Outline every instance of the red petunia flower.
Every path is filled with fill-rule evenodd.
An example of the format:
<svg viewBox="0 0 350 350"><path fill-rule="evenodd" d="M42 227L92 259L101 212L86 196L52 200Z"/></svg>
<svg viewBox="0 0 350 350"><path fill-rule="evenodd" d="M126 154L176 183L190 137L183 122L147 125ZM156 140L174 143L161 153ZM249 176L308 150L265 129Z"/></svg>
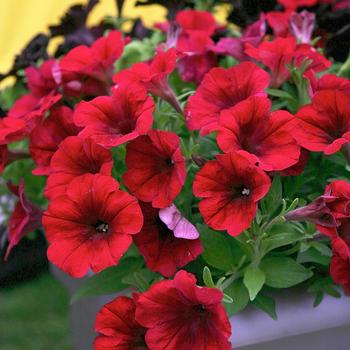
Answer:
<svg viewBox="0 0 350 350"><path fill-rule="evenodd" d="M207 11L191 10L182 10L177 13L175 20L177 24L181 27L183 31L187 31L191 32L193 31L197 32L197 31L205 33L209 36L213 35L216 29L216 24L215 19L211 13Z"/></svg>
<svg viewBox="0 0 350 350"><path fill-rule="evenodd" d="M175 108L179 113L183 113L175 95L168 83L168 75L173 72L176 67L177 54L175 49L170 49L165 52L159 51L149 65L143 62L134 64L131 68L122 71L113 76L113 80L116 84L130 82L139 82L145 87L147 91L154 95L162 98Z"/></svg>
<svg viewBox="0 0 350 350"><path fill-rule="evenodd" d="M220 68L213 68L205 77L194 95L190 97L186 109L186 113L187 125L191 131L200 129L202 136L210 132L217 129L220 112L224 110L232 107L251 96L267 96L264 92L265 88L269 85L269 74L254 64L249 62L245 62L228 69Z"/></svg>
<svg viewBox="0 0 350 350"><path fill-rule="evenodd" d="M251 60L251 58L244 53L245 46L248 42L255 47L259 45L263 39L266 33L266 24L265 15L262 13L260 16L259 20L255 22L246 28L240 38L221 38L213 49L217 54L228 55L235 58L240 62Z"/></svg>
<svg viewBox="0 0 350 350"><path fill-rule="evenodd" d="M280 172L280 175L283 176L298 176L302 174L308 162L309 158L309 151L308 151L301 147L299 159L297 163L286 169Z"/></svg>
<svg viewBox="0 0 350 350"><path fill-rule="evenodd" d="M55 59L50 59L44 62L39 68L34 66L29 67L25 69L25 73L27 78L27 83L32 95L40 98L49 94L53 91L57 90L60 83L59 79L54 76L55 68L58 64Z"/></svg>
<svg viewBox="0 0 350 350"><path fill-rule="evenodd" d="M299 144L310 151L319 152L324 152L327 156L340 150L342 146L350 141L350 112L349 108L350 102L350 96L335 90L325 90L317 93L314 97L311 104L304 106L296 115L299 125L299 129L295 136Z"/></svg>
<svg viewBox="0 0 350 350"><path fill-rule="evenodd" d="M211 37L214 33L216 29L216 23L214 17L210 12L193 10L185 10L177 13L175 20L180 29L180 33L176 41L176 49L182 54L177 64L179 73L182 80L188 82L200 83L204 76L209 70L217 65L216 56L212 50L214 47L214 43Z"/></svg>
<svg viewBox="0 0 350 350"><path fill-rule="evenodd" d="M186 173L185 161L181 153L179 136L171 132L156 130L151 130L147 136L141 136L127 145L126 161L127 169L123 177L123 181L133 195L145 202L152 202L152 206L156 208L164 208L172 204L174 200L180 192L185 181Z"/></svg>
<svg viewBox="0 0 350 350"><path fill-rule="evenodd" d="M297 163L300 155L300 148L293 136L296 129L295 120L293 116L286 111L276 111L271 113L271 103L269 98L253 96L241 102L231 109L222 112L220 116L217 140L219 147L225 152L244 150L253 163L258 163L261 168L266 171L276 171L283 170Z"/></svg>
<svg viewBox="0 0 350 350"><path fill-rule="evenodd" d="M17 100L9 111L8 118L20 120L24 122L24 126L23 126L20 134L22 138L28 136L32 131L41 121L47 112L55 105L60 101L61 95L53 91L47 95L39 98L31 94L28 94L23 96Z"/></svg>
<svg viewBox="0 0 350 350"><path fill-rule="evenodd" d="M62 97L58 92L58 84L55 79L53 73L54 66L57 64L55 60L46 60L39 68L35 67L29 67L25 71L30 91L30 93L24 95L17 100L9 111L8 116L10 118L19 119L26 123L21 132L22 138L28 135L40 122L45 115Z"/></svg>
<svg viewBox="0 0 350 350"><path fill-rule="evenodd" d="M183 237L176 237L175 232L176 228L170 230L167 226L159 217L159 209L154 209L150 204L144 203L141 206L144 218L144 225L140 233L134 237L134 241L140 252L143 256L149 269L160 273L166 277L170 277L176 272L177 268L183 267L195 259L201 254L203 249L200 240L197 235L196 239L187 239ZM185 234L183 226L180 233ZM183 220L185 218L178 218L178 221Z"/></svg>
<svg viewBox="0 0 350 350"><path fill-rule="evenodd" d="M271 11L266 14L266 19L269 25L272 29L275 37L290 37L291 35L289 28L289 20L291 13L291 11Z"/></svg>
<svg viewBox="0 0 350 350"><path fill-rule="evenodd" d="M335 180L327 186L323 195L317 198L307 206L299 208L290 212L286 216L286 220L295 220L299 221L304 220L318 224L317 225L317 229L322 233L331 238L333 250L335 252L344 259L350 259L350 183L343 180Z"/></svg>
<svg viewBox="0 0 350 350"><path fill-rule="evenodd" d="M306 71L311 70L318 72L325 70L330 67L331 63L324 56L319 53L311 46L307 44L303 44L297 45L295 37L289 37L287 38L277 38L272 41L265 41L257 47L253 47L249 42L246 46L245 53L251 57L262 63L270 69L271 73L271 87L277 88L285 82L290 76L290 72L288 68L294 58L295 67L300 67L305 61L310 61Z"/></svg>
<svg viewBox="0 0 350 350"><path fill-rule="evenodd" d="M111 175L113 164L112 156L110 151L96 144L90 139L83 140L80 137L72 136L66 138L60 145L51 160L50 167L51 173L48 178L45 190L45 196L50 199L64 194L69 183L78 176L83 175L88 173L93 174Z"/></svg>
<svg viewBox="0 0 350 350"><path fill-rule="evenodd" d="M309 89L309 94L312 99L315 93L325 90L336 90L344 93L350 96L350 80L345 78L339 77L334 74L327 74L323 75L320 79L317 79L315 72L309 70L305 76L309 80L310 84Z"/></svg>
<svg viewBox="0 0 350 350"><path fill-rule="evenodd" d="M33 171L33 174L38 175L48 175L50 172L50 162L53 155L62 141L69 136L78 134L79 129L73 122L73 111L69 108L65 106L60 106L53 108L49 116L49 117L42 121L32 132L30 136L30 143L29 147L32 159L33 159L37 166Z"/></svg>
<svg viewBox="0 0 350 350"><path fill-rule="evenodd" d="M203 77L209 70L217 65L217 61L216 56L213 50L214 48L214 42L206 32L196 31L182 31L177 41L176 49L181 53L177 66L181 79L186 82L192 82L199 84L203 78Z"/></svg>
<svg viewBox="0 0 350 350"><path fill-rule="evenodd" d="M76 108L74 114L74 120L75 124L84 128L79 135L83 138L92 138L98 144L104 147L111 148L127 142L135 138L140 135L145 134L150 130L153 120L152 113L155 107L152 97L147 96L146 90L139 84L122 84L114 87L112 96L100 96L88 102L82 101Z"/></svg>
<svg viewBox="0 0 350 350"><path fill-rule="evenodd" d="M7 117L3 117L5 118L0 118L0 144L8 144L12 142L20 140L24 138L26 134L25 129L26 131L26 125L24 121L20 119L18 119Z"/></svg>
<svg viewBox="0 0 350 350"><path fill-rule="evenodd" d="M104 269L117 264L132 242L131 236L139 232L142 227L143 219L141 210L135 198L120 189L118 182L111 177L98 174L86 174L75 179L69 184L65 195L53 199L43 217L43 224L47 238L50 244L47 253L50 261L72 276L77 278L82 277L91 269L95 272L99 272Z"/></svg>
<svg viewBox="0 0 350 350"><path fill-rule="evenodd" d="M349 259L343 260L339 255L335 254L332 257L330 267L330 274L335 283L336 283L344 287L346 293L350 295L350 261Z"/></svg>
<svg viewBox="0 0 350 350"><path fill-rule="evenodd" d="M14 247L18 244L20 240L28 234L41 227L42 212L40 208L31 203L27 198L24 192L24 181L22 180L18 186L8 185L9 190L18 197L19 201L18 201L12 214L9 221L8 228L8 235L9 245L7 249L6 254L4 259L7 260L9 255Z"/></svg>
<svg viewBox="0 0 350 350"><path fill-rule="evenodd" d="M96 317L95 326L95 332L99 334L96 338L94 344L94 350L105 350L109 349L120 350L147 350L148 348L145 342L145 333L147 329L143 327L135 320L136 302L136 297L134 294L133 299L123 296L118 297L111 302L105 305L99 312Z"/></svg>
<svg viewBox="0 0 350 350"><path fill-rule="evenodd" d="M310 7L315 5L316 3L317 5L318 0L278 0L278 3L282 5L287 9L290 10L294 10L300 7Z"/></svg>
<svg viewBox="0 0 350 350"><path fill-rule="evenodd" d="M270 187L270 179L263 170L254 165L244 156L236 152L233 152L216 156L216 160L208 161L200 170L195 177L193 185L193 192L196 197L202 198L199 204L199 209L206 224L216 230L227 230L230 235L236 236L249 227L256 214L257 206L257 202L266 195Z"/></svg>
<svg viewBox="0 0 350 350"><path fill-rule="evenodd" d="M64 89L67 95L78 96L82 94L93 96L104 94L108 91L112 82L113 68L113 64L121 55L123 51L125 42L120 31L112 31L106 36L98 39L89 47L81 45L72 49L60 62L60 72Z"/></svg>
<svg viewBox="0 0 350 350"><path fill-rule="evenodd" d="M170 350L185 349L208 350L231 350L229 339L231 332L231 326L222 303L223 293L219 290L214 288L200 287L196 285L196 278L191 274L181 270L175 275L174 280L167 280L155 283L149 290L141 294L137 302L136 311L136 321L148 329L146 333L146 342L149 348L153 350L160 350L165 349Z"/></svg>
<svg viewBox="0 0 350 350"><path fill-rule="evenodd" d="M271 87L278 87L289 78L290 74L287 65L291 63L295 53L296 47L296 41L294 37L292 38L277 38L272 41L265 41L256 48L248 44L247 43L245 53L259 62L261 62L270 69L271 73Z"/></svg>

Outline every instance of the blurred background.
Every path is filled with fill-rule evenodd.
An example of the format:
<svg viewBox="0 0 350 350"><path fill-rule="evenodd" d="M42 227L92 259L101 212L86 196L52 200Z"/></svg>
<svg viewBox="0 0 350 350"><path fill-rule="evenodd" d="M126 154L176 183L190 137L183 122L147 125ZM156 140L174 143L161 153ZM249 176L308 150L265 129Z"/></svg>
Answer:
<svg viewBox="0 0 350 350"><path fill-rule="evenodd" d="M14 250L7 264L0 258L0 350L73 350L69 322L69 298L65 288L50 274L45 252L46 248L44 239L39 234L39 239L31 240L25 240ZM38 33L49 34L49 25L58 25L60 21L71 5L81 4L86 5L88 0L0 0L0 74L4 74L11 69L15 57ZM135 7L136 0L128 0L124 2L123 15L129 17L141 17L146 26L151 26L156 22L165 21L166 10L160 6ZM96 25L106 16L117 16L117 0L100 0L89 16L88 25ZM59 36L48 50L53 52L62 40ZM2 86L12 83L13 77L1 81ZM3 232L6 227L0 227ZM0 234L2 238L6 236Z"/></svg>

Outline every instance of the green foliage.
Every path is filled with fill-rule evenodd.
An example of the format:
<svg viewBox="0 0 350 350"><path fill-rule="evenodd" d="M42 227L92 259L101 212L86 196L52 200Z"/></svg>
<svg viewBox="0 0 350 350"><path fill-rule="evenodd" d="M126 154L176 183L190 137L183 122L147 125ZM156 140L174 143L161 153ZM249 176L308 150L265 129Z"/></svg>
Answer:
<svg viewBox="0 0 350 350"><path fill-rule="evenodd" d="M234 239L226 234L220 232L216 232L210 229L204 225L198 225L198 228L201 234L201 239L204 247L203 258L209 265L214 267L223 271L228 271L232 270L239 261L243 254L242 250L240 248Z"/></svg>
<svg viewBox="0 0 350 350"><path fill-rule="evenodd" d="M226 304L225 307L227 311L230 316L234 314L236 314L241 311L248 305L249 301L249 294L247 289L243 283L242 279L237 279L228 287L224 290L226 295L227 294L232 298L233 302L230 304Z"/></svg>
<svg viewBox="0 0 350 350"><path fill-rule="evenodd" d="M298 284L312 277L313 272L301 265L291 258L287 257L267 257L261 262L260 267L264 272L266 276L266 285L275 288L288 288Z"/></svg>
<svg viewBox="0 0 350 350"><path fill-rule="evenodd" d="M127 288L129 282L130 284L130 279L123 280L128 276L141 269L143 265L143 261L141 259L131 258L127 258L121 260L118 265L109 268L93 276L87 280L84 284L73 296L71 302L73 303L83 297L101 295L106 295L118 292Z"/></svg>
<svg viewBox="0 0 350 350"><path fill-rule="evenodd" d="M246 270L244 274L243 282L245 286L248 290L250 299L251 301L255 299L257 295L262 288L265 282L266 278L264 271L263 271L257 267L253 266L249 266Z"/></svg>
<svg viewBox="0 0 350 350"><path fill-rule="evenodd" d="M253 301L253 305L257 308L263 311L269 315L272 319L277 320L276 307L275 300L272 298L267 296L261 295L260 295Z"/></svg>

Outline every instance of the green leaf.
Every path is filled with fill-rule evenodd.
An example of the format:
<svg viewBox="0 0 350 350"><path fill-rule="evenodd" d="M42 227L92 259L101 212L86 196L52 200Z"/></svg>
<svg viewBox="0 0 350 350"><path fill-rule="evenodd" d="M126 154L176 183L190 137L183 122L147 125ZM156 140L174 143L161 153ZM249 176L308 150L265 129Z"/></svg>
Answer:
<svg viewBox="0 0 350 350"><path fill-rule="evenodd" d="M265 254L274 249L294 243L301 240L305 238L305 236L299 233L294 231L289 231L291 232L283 232L274 234L263 240L261 245L263 250Z"/></svg>
<svg viewBox="0 0 350 350"><path fill-rule="evenodd" d="M225 294L226 294L232 298L233 302L230 304L226 304L225 307L227 312L229 316L236 314L245 308L249 302L249 294L247 289L244 285L242 279L240 279L235 281L229 286L224 290Z"/></svg>
<svg viewBox="0 0 350 350"><path fill-rule="evenodd" d="M318 250L312 247L310 247L310 248L306 250L299 253L298 256L297 261L300 263L316 263L325 266L329 266L330 262L330 257L323 254Z"/></svg>
<svg viewBox="0 0 350 350"><path fill-rule="evenodd" d="M270 189L268 193L262 201L262 204L265 210L264 211L268 214L273 214L276 209L281 205L282 199L282 186L281 179L279 174L276 174L273 179Z"/></svg>
<svg viewBox="0 0 350 350"><path fill-rule="evenodd" d="M226 272L231 270L234 265L238 263L243 254L241 250L238 245L233 238L223 234L219 232L215 232L204 225L198 225L198 228L201 234L201 239L203 244L204 250L202 257L209 265L219 269Z"/></svg>
<svg viewBox="0 0 350 350"><path fill-rule="evenodd" d="M266 278L266 284L271 287L276 288L288 288L298 284L308 279L314 274L309 270L291 258L287 257L270 257L262 260L260 265L261 269L265 272Z"/></svg>
<svg viewBox="0 0 350 350"><path fill-rule="evenodd" d="M114 266L107 269L97 274L90 278L84 283L82 287L78 289L74 295L72 296L71 303L73 303L77 301L83 297L91 296L104 295L115 293L124 289L129 286L121 281L126 276L136 271L142 267L143 261L139 259L127 258L119 262L118 266Z"/></svg>
<svg viewBox="0 0 350 350"><path fill-rule="evenodd" d="M215 288L215 285L213 281L210 269L206 266L205 266L203 270L203 278L204 284L208 287Z"/></svg>
<svg viewBox="0 0 350 350"><path fill-rule="evenodd" d="M136 287L139 291L143 292L149 289L149 288L153 281L157 279L160 275L154 272L147 269L148 268L144 268L136 271L123 277L121 282L126 285L128 285Z"/></svg>
<svg viewBox="0 0 350 350"><path fill-rule="evenodd" d="M341 293L335 289L332 285L328 284L328 285L323 286L323 289L326 293L335 298L339 298L341 297Z"/></svg>
<svg viewBox="0 0 350 350"><path fill-rule="evenodd" d="M229 304L233 303L233 299L231 297L224 293L222 301L223 301L223 303Z"/></svg>
<svg viewBox="0 0 350 350"><path fill-rule="evenodd" d="M257 267L251 266L249 266L246 270L244 274L243 282L247 289L248 289L249 293L250 300L254 300L257 295L262 288L265 282L266 277L265 276L264 272Z"/></svg>
<svg viewBox="0 0 350 350"><path fill-rule="evenodd" d="M309 244L323 255L331 257L332 255L333 254L331 249L324 243L319 242L315 241L314 242L310 242Z"/></svg>
<svg viewBox="0 0 350 350"><path fill-rule="evenodd" d="M324 293L320 291L316 293L315 298L313 305L315 307L316 307L321 304L322 301L324 297Z"/></svg>
<svg viewBox="0 0 350 350"><path fill-rule="evenodd" d="M257 298L253 301L253 305L259 309L267 313L272 319L277 320L276 307L275 301L273 298L266 296L260 295L256 297Z"/></svg>
<svg viewBox="0 0 350 350"><path fill-rule="evenodd" d="M265 90L267 91L267 93L272 96L281 98L287 100L293 100L295 99L292 95L285 91L276 89L269 88Z"/></svg>

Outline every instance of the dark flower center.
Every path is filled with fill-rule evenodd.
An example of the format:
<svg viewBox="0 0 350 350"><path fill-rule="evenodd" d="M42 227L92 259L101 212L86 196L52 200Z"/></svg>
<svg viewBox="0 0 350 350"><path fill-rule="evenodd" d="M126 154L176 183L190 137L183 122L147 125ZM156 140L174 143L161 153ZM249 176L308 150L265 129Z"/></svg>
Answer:
<svg viewBox="0 0 350 350"><path fill-rule="evenodd" d="M109 227L108 223L104 222L100 220L99 219L95 225L95 229L97 233L107 233L109 229Z"/></svg>
<svg viewBox="0 0 350 350"><path fill-rule="evenodd" d="M138 350L147 350L148 348L145 341L145 337L146 329L141 327L134 330L134 339L132 345L133 345L133 349Z"/></svg>
<svg viewBox="0 0 350 350"><path fill-rule="evenodd" d="M236 185L232 187L231 191L232 197L233 199L241 197L249 197L251 193L250 189L246 186L245 185L237 186Z"/></svg>
<svg viewBox="0 0 350 350"><path fill-rule="evenodd" d="M164 172L169 170L173 168L174 164L173 160L171 158L167 158L167 159L160 160L158 164L158 171L160 172Z"/></svg>
<svg viewBox="0 0 350 350"><path fill-rule="evenodd" d="M195 305L193 309L194 309L195 313L201 318L205 317L208 313L208 311L206 309L202 304L197 304L199 305Z"/></svg>

